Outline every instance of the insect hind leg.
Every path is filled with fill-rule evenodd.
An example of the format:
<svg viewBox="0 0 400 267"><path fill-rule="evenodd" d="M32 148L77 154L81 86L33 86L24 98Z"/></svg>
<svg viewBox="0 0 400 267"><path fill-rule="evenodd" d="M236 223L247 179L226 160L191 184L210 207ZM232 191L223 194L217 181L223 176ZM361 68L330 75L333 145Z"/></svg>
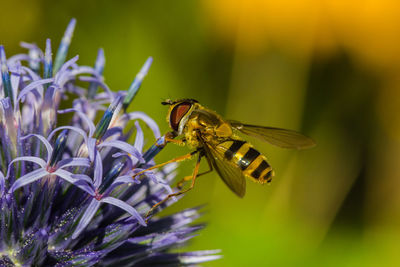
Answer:
<svg viewBox="0 0 400 267"><path fill-rule="evenodd" d="M191 182L192 180L190 187L168 195L164 199L152 206L152 208L147 212L146 217L146 223L153 212L156 208L163 204L171 198L174 197L181 195L189 191L194 188L195 183L197 176L198 178L198 173L201 159L203 155L200 153L197 160L193 173L191 177Z"/></svg>

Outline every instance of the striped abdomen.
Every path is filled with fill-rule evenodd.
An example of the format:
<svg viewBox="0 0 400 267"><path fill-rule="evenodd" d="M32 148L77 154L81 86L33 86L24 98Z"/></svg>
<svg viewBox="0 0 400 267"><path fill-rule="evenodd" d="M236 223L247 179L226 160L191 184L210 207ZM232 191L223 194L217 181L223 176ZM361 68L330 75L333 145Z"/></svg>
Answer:
<svg viewBox="0 0 400 267"><path fill-rule="evenodd" d="M223 148L225 150L224 157L235 164L243 171L244 175L252 179L256 182L263 183L272 181L273 172L265 157L256 150L252 145L245 141L241 140L230 140L222 143L218 145L219 148Z"/></svg>

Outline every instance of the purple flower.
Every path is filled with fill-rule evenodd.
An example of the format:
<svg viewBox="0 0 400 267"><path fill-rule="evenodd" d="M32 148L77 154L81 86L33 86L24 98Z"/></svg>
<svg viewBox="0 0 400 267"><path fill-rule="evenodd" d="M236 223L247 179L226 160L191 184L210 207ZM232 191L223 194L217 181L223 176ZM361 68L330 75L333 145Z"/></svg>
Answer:
<svg viewBox="0 0 400 267"><path fill-rule="evenodd" d="M143 112L127 112L128 107L138 91L152 63L151 57L146 61L127 91L112 92L104 82L102 75L105 63L104 51L100 48L94 67L78 65L78 56L66 60L76 22L73 18L68 26L57 52L53 61L51 41L47 39L44 53L36 44L21 43L28 50L26 54L20 54L7 58L4 47L0 45L0 211L0 266L132 266L163 265L173 266L192 265L219 258L218 251L201 251L176 254L170 251L177 246L181 246L204 226L191 224L199 217L198 208L188 209L167 217L153 217L146 223L144 215L152 206L174 190L168 185L174 180L176 164L171 164L158 171L145 173L140 178L132 179L134 174L154 165L153 157L165 146L157 124ZM154 144L144 151L144 135L142 128L146 124L154 133ZM63 101L68 98L72 104L68 109ZM126 130L129 121L134 121L134 127ZM163 208L177 200L172 198ZM95 119L97 114L103 114L99 121Z"/></svg>

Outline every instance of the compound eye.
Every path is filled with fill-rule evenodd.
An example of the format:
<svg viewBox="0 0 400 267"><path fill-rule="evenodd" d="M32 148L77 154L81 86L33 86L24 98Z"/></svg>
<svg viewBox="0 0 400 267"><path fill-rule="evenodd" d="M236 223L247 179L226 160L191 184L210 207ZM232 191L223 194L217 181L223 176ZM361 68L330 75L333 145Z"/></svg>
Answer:
<svg viewBox="0 0 400 267"><path fill-rule="evenodd" d="M179 124L182 119L187 113L190 109L192 104L191 103L183 102L184 103L177 104L172 110L170 114L170 125L173 130L178 131L179 125Z"/></svg>

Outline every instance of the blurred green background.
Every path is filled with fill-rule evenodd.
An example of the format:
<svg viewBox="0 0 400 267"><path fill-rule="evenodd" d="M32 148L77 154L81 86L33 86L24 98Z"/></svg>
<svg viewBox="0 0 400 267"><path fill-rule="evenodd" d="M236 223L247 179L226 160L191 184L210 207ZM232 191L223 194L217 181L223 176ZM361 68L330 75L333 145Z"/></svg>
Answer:
<svg viewBox="0 0 400 267"><path fill-rule="evenodd" d="M80 64L93 65L99 46L104 48L107 62L105 72L106 83L114 90L126 90L148 56L154 56L153 65L131 109L144 111L158 122L163 133L167 131L166 110L160 103L163 99L194 98L225 117L253 124L267 125L298 130L314 138L319 145L311 150L292 151L276 148L249 138L252 143L267 156L277 175L269 187L248 182L247 197L238 200L214 173L200 178L195 189L166 212L206 203L205 216L200 220L209 224L184 250L222 248L223 259L203 265L210 266L400 266L400 1L342 0L329 1L317 0L252 1L246 0L160 1L78 1L16 0L1 1L0 42L5 46L8 57L24 50L18 46L20 41L34 42L44 49L46 37L51 38L55 50L70 18L77 18L77 25L69 56L80 54ZM189 149L170 145L155 159L160 162L185 153ZM178 176L189 175L194 165L193 161L183 163ZM155 141L148 135L148 145Z"/></svg>

